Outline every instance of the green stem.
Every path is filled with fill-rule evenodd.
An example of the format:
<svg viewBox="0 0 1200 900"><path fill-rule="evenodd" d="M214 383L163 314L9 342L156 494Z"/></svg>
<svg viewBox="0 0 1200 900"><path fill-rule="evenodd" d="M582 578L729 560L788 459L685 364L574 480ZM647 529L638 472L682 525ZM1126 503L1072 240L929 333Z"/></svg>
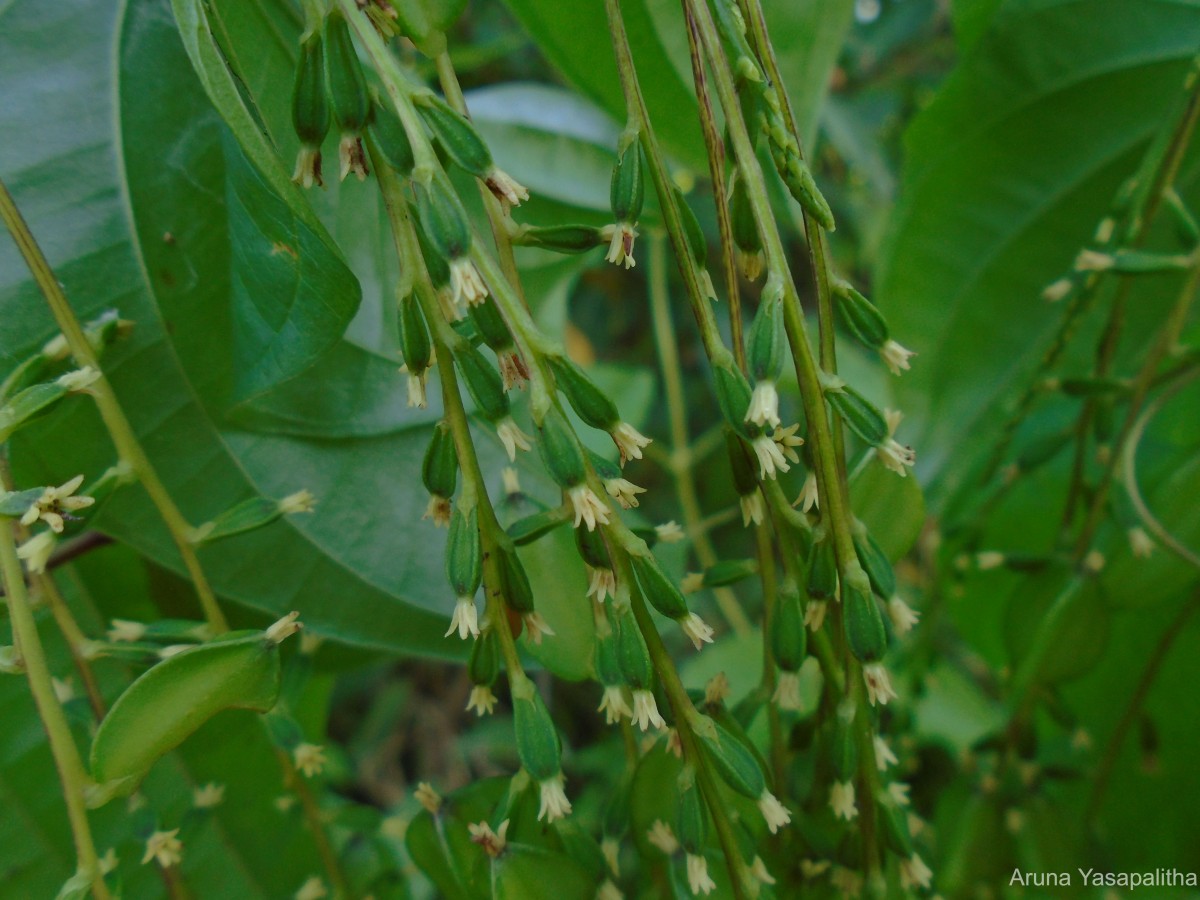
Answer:
<svg viewBox="0 0 1200 900"><path fill-rule="evenodd" d="M350 890L338 858L331 845L325 830L320 809L305 779L298 771L286 751L276 747L276 756L283 774L284 785L294 792L299 800L302 813L307 823L323 867L330 881L334 900L345 900L351 896Z"/></svg>
<svg viewBox="0 0 1200 900"><path fill-rule="evenodd" d="M409 216L402 186L397 177L381 159L372 143L368 142L400 264L413 268L413 290L431 332L445 415L450 426L460 467L464 477L463 493L458 502L476 505L484 556L484 578L488 617L498 637L510 680L525 676L508 620L500 588L501 581L496 553L497 544L509 541L492 506L470 432L469 420L461 397L451 348L461 343L462 339L446 322L423 262L414 224Z"/></svg>
<svg viewBox="0 0 1200 900"><path fill-rule="evenodd" d="M765 696L768 721L770 758L773 771L773 780L778 790L784 791L786 783L786 749L783 740L779 708L773 699L777 682L777 668L771 638L778 597L775 563L770 527L764 522L755 526L755 538L756 552L763 592L763 618L762 625L763 667L761 679L762 692Z"/></svg>
<svg viewBox="0 0 1200 900"><path fill-rule="evenodd" d="M631 590L631 607L647 645L651 660L671 707L685 757L694 762L699 785L711 815L730 875L734 897L741 900L753 895L753 887L723 800L708 758L694 731L693 718L698 715L680 680L670 656L656 628L651 615L639 591Z"/></svg>
<svg viewBox="0 0 1200 900"><path fill-rule="evenodd" d="M78 366L94 368L101 375L90 388L102 418L121 459L130 465L166 524L195 587L206 620L215 634L227 631L228 625L201 567L191 540L192 529L179 510L141 446L61 286L4 183L0 180L0 214L46 300Z"/></svg>
<svg viewBox="0 0 1200 900"><path fill-rule="evenodd" d="M650 233L650 257L648 278L652 320L666 395L671 442L670 466L685 526L701 565L708 567L719 561L714 546L700 525L703 516L690 462L689 441L682 371L669 303L665 246L661 233ZM753 627L731 590L720 588L713 591L723 616L738 635L749 634Z"/></svg>
<svg viewBox="0 0 1200 900"><path fill-rule="evenodd" d="M840 570L845 578L851 572L862 573L853 545L848 504L843 486L833 429L827 414L819 373L807 336L803 312L780 233L772 213L764 176L738 102L734 80L709 9L702 0L684 0L695 20L713 75L751 207L762 236L769 271L776 273L783 281L785 324L812 445L823 514L829 521Z"/></svg>
<svg viewBox="0 0 1200 900"><path fill-rule="evenodd" d="M690 54L695 91L700 111L700 119L706 146L718 226L729 307L731 337L735 359L743 372L748 371L743 334L741 303L729 205L726 188L724 149L709 93L695 21L685 9Z"/></svg>
<svg viewBox="0 0 1200 900"><path fill-rule="evenodd" d="M45 729L62 787L80 871L88 874L96 900L108 900L110 895L102 876L86 810L85 791L91 780L85 769L65 715L55 695L50 672L27 596L24 576L18 556L11 523L0 522L0 573L3 577L14 641L24 666L37 711Z"/></svg>

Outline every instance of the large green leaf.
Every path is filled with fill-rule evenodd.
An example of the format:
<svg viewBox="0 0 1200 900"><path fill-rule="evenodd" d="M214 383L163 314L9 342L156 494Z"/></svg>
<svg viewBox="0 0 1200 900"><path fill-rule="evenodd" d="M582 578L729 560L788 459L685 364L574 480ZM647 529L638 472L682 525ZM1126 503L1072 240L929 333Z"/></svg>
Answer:
<svg viewBox="0 0 1200 900"><path fill-rule="evenodd" d="M1025 0L1004 4L932 103L910 126L901 199L893 217L890 245L881 264L878 295L896 338L921 353L897 389L909 418L903 437L915 445L923 480L938 480L936 498L951 490L997 431L1004 403L1022 383L1059 322L1060 310L1040 299L1041 288L1061 274L1092 233L1122 179L1131 175L1149 138L1170 113L1186 64L1200 41L1200 4L1186 0L1098 0L1087 4ZM1135 291L1127 347L1135 351L1148 323L1161 316L1168 289L1159 282L1146 293Z"/></svg>
<svg viewBox="0 0 1200 900"><path fill-rule="evenodd" d="M320 512L235 539L200 555L219 593L272 613L298 608L313 628L332 637L384 647L453 652L440 638L444 620L441 560L413 537L423 531L419 468L431 413L411 417L394 398L400 417L381 435L354 440L309 440L244 431L229 424L225 414L234 395L235 335L231 285L234 274L228 206L231 166L243 165L194 76L165 3L146 0L113 10L108 4L84 4L64 20L22 1L5 8L0 67L11 94L0 110L5 133L38 132L38 142L6 142L0 150L0 167L82 317L114 306L137 325L133 336L105 359L115 388L168 487L189 519L199 523L253 493L279 497L305 486L318 495ZM14 455L19 474L41 484L41 474L99 473L113 460L91 404L76 399L24 435ZM10 365L55 333L48 313L8 241L0 245L0 338L4 364ZM309 382L308 406L353 421L363 397L402 396L403 380L389 363L384 384L377 369L346 366L339 377ZM177 555L154 510L137 489L117 495L99 518L99 526L167 564L178 566ZM492 442L485 442L488 470L497 466Z"/></svg>

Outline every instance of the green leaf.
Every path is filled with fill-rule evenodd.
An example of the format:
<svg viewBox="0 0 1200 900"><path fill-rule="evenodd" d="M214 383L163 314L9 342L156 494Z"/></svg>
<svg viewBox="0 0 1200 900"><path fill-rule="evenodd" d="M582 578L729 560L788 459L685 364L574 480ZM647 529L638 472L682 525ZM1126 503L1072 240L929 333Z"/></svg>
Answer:
<svg viewBox="0 0 1200 900"><path fill-rule="evenodd" d="M958 485L1003 421L1005 402L1022 386L1057 326L1060 311L1042 300L1040 290L1067 270L1076 251L1088 241L1120 182L1133 173L1150 135L1163 124L1200 37L1195 3L1167 0L1100 0L1090 3L1023 1L1006 3L930 105L915 120L907 133L907 165L875 294L897 340L921 354L897 386L897 394L917 433L918 468L938 502ZM1150 324L1162 316L1162 298L1170 295L1160 282L1156 290L1134 289L1126 346L1134 354Z"/></svg>
<svg viewBox="0 0 1200 900"><path fill-rule="evenodd" d="M570 857L534 846L510 843L504 852L493 864L493 900L592 900L596 891L596 885L589 873Z"/></svg>
<svg viewBox="0 0 1200 900"><path fill-rule="evenodd" d="M234 253L234 290L239 396L250 397L299 373L337 342L359 306L359 287L300 189L291 182L280 156L249 107L212 34L203 4L196 0L173 0L172 4L185 47L207 93L254 167L232 163L230 208L232 245Z"/></svg>
<svg viewBox="0 0 1200 900"><path fill-rule="evenodd" d="M890 561L895 562L906 555L919 538L926 516L924 497L916 477L900 477L873 458L852 482L850 492L854 513L867 527L871 534L887 554Z"/></svg>

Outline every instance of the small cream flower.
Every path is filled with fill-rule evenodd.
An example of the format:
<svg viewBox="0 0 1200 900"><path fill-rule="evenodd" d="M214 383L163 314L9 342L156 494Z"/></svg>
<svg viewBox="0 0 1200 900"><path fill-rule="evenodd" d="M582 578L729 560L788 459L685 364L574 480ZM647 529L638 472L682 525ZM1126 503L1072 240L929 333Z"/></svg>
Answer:
<svg viewBox="0 0 1200 900"><path fill-rule="evenodd" d="M780 422L778 411L779 396L774 381L769 379L765 379L756 383L752 395L751 400L744 418L744 422L751 422L761 427L769 425L774 428L779 426Z"/></svg>
<svg viewBox="0 0 1200 900"><path fill-rule="evenodd" d="M442 799L436 790L427 782L420 782L417 787L414 796L422 807L431 814L435 814L440 810Z"/></svg>
<svg viewBox="0 0 1200 900"><path fill-rule="evenodd" d="M1129 529L1127 533L1128 541L1133 555L1137 558L1147 558L1151 556L1155 548L1154 542L1143 528L1138 525Z"/></svg>
<svg viewBox="0 0 1200 900"><path fill-rule="evenodd" d="M704 587L704 573L700 572L690 572L685 574L680 583L681 592L686 595L697 592Z"/></svg>
<svg viewBox="0 0 1200 900"><path fill-rule="evenodd" d="M458 597L449 627L444 636L448 637L457 630L460 638L465 640L469 636L477 637L480 633L477 611L473 597Z"/></svg>
<svg viewBox="0 0 1200 900"><path fill-rule="evenodd" d="M620 877L620 865L619 860L620 848L620 844L618 840L612 837L604 837L601 842L600 847L605 860L608 867L614 876Z"/></svg>
<svg viewBox="0 0 1200 900"><path fill-rule="evenodd" d="M40 519L45 521L55 534L61 534L65 526L65 518L70 518L71 512L91 506L95 502L94 498L86 496L72 496L81 485L85 477L81 474L59 486L45 488L40 498L33 503L21 518L21 524L27 526L31 525Z"/></svg>
<svg viewBox="0 0 1200 900"><path fill-rule="evenodd" d="M854 819L858 814L855 786L851 780L843 782L834 782L830 787L829 805L835 816L849 821Z"/></svg>
<svg viewBox="0 0 1200 900"><path fill-rule="evenodd" d="M877 768L878 771L883 772L891 765L898 765L898 759L893 752L883 737L876 735L873 742Z"/></svg>
<svg viewBox="0 0 1200 900"><path fill-rule="evenodd" d="M136 642L141 640L145 635L147 628L145 624L135 621L120 619L112 619L110 628L107 633L108 640L112 642Z"/></svg>
<svg viewBox="0 0 1200 900"><path fill-rule="evenodd" d="M916 886L926 889L930 886L933 873L920 857L914 853L912 857L901 862L900 866L901 886L906 890Z"/></svg>
<svg viewBox="0 0 1200 900"><path fill-rule="evenodd" d="M589 531L594 531L597 524L608 524L610 520L611 509L585 484L580 484L568 489L567 495L574 512L574 527L578 528L581 523L585 523Z"/></svg>
<svg viewBox="0 0 1200 900"><path fill-rule="evenodd" d="M141 861L143 865L155 860L162 868L168 868L181 862L183 846L181 841L177 837L180 829L177 828L169 831L161 831L157 830L148 838L144 855Z"/></svg>
<svg viewBox="0 0 1200 900"><path fill-rule="evenodd" d="M883 444L878 445L875 449L876 454L884 466L903 477L907 475L906 468L915 465L916 454L912 448L899 444L893 437L903 417L900 411L885 409L884 414L887 425L888 437Z"/></svg>
<svg viewBox="0 0 1200 900"><path fill-rule="evenodd" d="M658 541L665 543L674 543L682 541L687 537L682 528L673 520L655 526L655 531Z"/></svg>
<svg viewBox="0 0 1200 900"><path fill-rule="evenodd" d="M739 497L740 505L744 527L749 527L751 523L758 525L764 521L765 515L765 506L761 493L756 488L752 493Z"/></svg>
<svg viewBox="0 0 1200 900"><path fill-rule="evenodd" d="M529 199L529 191L504 171L494 166L485 175L485 182L490 191L499 199L505 201L513 206L519 206L521 202Z"/></svg>
<svg viewBox="0 0 1200 900"><path fill-rule="evenodd" d="M808 513L813 509L819 507L819 496L817 480L814 472L809 471L806 475L800 494L797 499L793 504L801 507L802 512Z"/></svg>
<svg viewBox="0 0 1200 900"><path fill-rule="evenodd" d="M605 713L606 723L611 725L619 722L622 717L633 718L633 711L626 700L623 687L610 685L604 687L603 698L597 711Z"/></svg>
<svg viewBox="0 0 1200 900"><path fill-rule="evenodd" d="M658 709L653 693L644 689L634 689L633 694L633 711L632 718L635 724L644 732L652 725L656 728L664 728L666 724Z"/></svg>
<svg viewBox="0 0 1200 900"><path fill-rule="evenodd" d="M778 708L785 711L800 711L803 707L800 689L800 681L798 672L780 671L776 687L772 699Z"/></svg>
<svg viewBox="0 0 1200 900"><path fill-rule="evenodd" d="M474 685L470 693L468 702L465 708L468 712L474 709L478 717L493 713L497 700L489 685Z"/></svg>
<svg viewBox="0 0 1200 900"><path fill-rule="evenodd" d="M532 446L530 437L522 431L511 417L506 417L496 424L497 434L502 443L511 462L515 462L517 448L527 452L530 451Z"/></svg>
<svg viewBox="0 0 1200 900"><path fill-rule="evenodd" d="M426 385L428 374L428 369L424 369L418 374L414 374L409 370L407 381L406 401L409 408L416 408L425 409L427 405L427 398Z"/></svg>
<svg viewBox="0 0 1200 900"><path fill-rule="evenodd" d="M645 493L646 489L635 484L623 478L613 478L604 481L605 488L610 497L614 498L624 509L636 508L640 505L636 494Z"/></svg>
<svg viewBox="0 0 1200 900"><path fill-rule="evenodd" d="M510 821L506 819L501 824L497 831L493 831L489 824L485 821L477 823L469 823L468 828L471 842L480 846L489 857L496 858L503 852L506 846L506 834Z"/></svg>
<svg viewBox="0 0 1200 900"><path fill-rule="evenodd" d="M537 818L540 822L544 817L548 823L571 814L572 807L564 791L564 776L560 773L553 778L546 781L540 782L540 810Z"/></svg>
<svg viewBox="0 0 1200 900"><path fill-rule="evenodd" d="M529 370L523 358L516 349L498 351L496 356L504 390L508 391L515 387L521 389L529 379Z"/></svg>
<svg viewBox="0 0 1200 900"><path fill-rule="evenodd" d="M31 574L40 574L44 572L57 543L54 533L50 531L44 531L35 535L17 548L17 556L26 562L26 567Z"/></svg>
<svg viewBox="0 0 1200 900"><path fill-rule="evenodd" d="M755 438L751 443L760 467L760 478L776 478L776 472L787 472L790 468L779 445L769 436L762 434Z"/></svg>
<svg viewBox="0 0 1200 900"><path fill-rule="evenodd" d="M293 761L296 768L306 777L312 777L319 774L323 769L327 761L323 746L302 742L293 749Z"/></svg>
<svg viewBox="0 0 1200 900"><path fill-rule="evenodd" d="M674 855L679 849L679 844L670 825L660 819L655 819L647 833L647 840L668 856Z"/></svg>
<svg viewBox="0 0 1200 900"><path fill-rule="evenodd" d="M819 630L823 624L827 608L827 602L823 600L815 600L809 599L805 606L804 624L810 631L815 632Z"/></svg>
<svg viewBox="0 0 1200 900"><path fill-rule="evenodd" d="M886 705L890 699L894 699L898 696L893 687L887 669L880 663L872 663L863 666L863 676L871 705Z"/></svg>
<svg viewBox="0 0 1200 900"><path fill-rule="evenodd" d="M779 828L789 824L791 820L791 814L780 802L775 796L765 789L757 802L758 808L763 816L769 830L773 834L777 832Z"/></svg>
<svg viewBox="0 0 1200 900"><path fill-rule="evenodd" d="M221 804L224 798L225 786L214 782L211 782L201 787L193 790L193 805L199 809L211 809Z"/></svg>
<svg viewBox="0 0 1200 900"><path fill-rule="evenodd" d="M688 853L686 857L687 876L690 890L694 896L707 895L716 889L716 885L709 874L706 859L701 855L695 855Z"/></svg>
<svg viewBox="0 0 1200 900"><path fill-rule="evenodd" d="M601 231L602 236L609 241L609 249L605 257L607 261L616 265L623 265L627 270L635 266L636 262L633 255L633 250L638 233L632 224L622 222L614 225L605 226Z"/></svg>
<svg viewBox="0 0 1200 900"><path fill-rule="evenodd" d="M772 439L786 458L793 463L798 463L800 458L795 448L803 446L805 440L798 436L799 424L795 423L784 428L776 427L772 435Z"/></svg>
<svg viewBox="0 0 1200 900"><path fill-rule="evenodd" d="M464 256L450 262L450 269L452 301L456 306L465 301L467 306L473 306L481 304L488 297L488 289L475 266L469 258Z"/></svg>
<svg viewBox="0 0 1200 900"><path fill-rule="evenodd" d="M287 496L278 502L277 507L281 514L288 515L313 512L317 503L316 498L308 489L303 489Z"/></svg>
<svg viewBox="0 0 1200 900"><path fill-rule="evenodd" d="M451 519L452 504L450 499L436 495L431 495L423 519L432 519L435 527L448 527Z"/></svg>
<svg viewBox="0 0 1200 900"><path fill-rule="evenodd" d="M906 806L910 805L910 799L909 795L911 788L908 784L901 782L891 782L887 789L889 797L894 804L898 806Z"/></svg>
<svg viewBox="0 0 1200 900"><path fill-rule="evenodd" d="M879 353L885 363L893 374L899 376L902 370L906 371L910 369L909 359L918 354L907 349L893 340L888 340L879 349Z"/></svg>
<svg viewBox="0 0 1200 900"><path fill-rule="evenodd" d="M589 578L588 597L594 597L596 601L602 603L606 596L615 596L616 590L616 583L615 574L611 568L595 568L587 566Z"/></svg>
<svg viewBox="0 0 1200 900"><path fill-rule="evenodd" d="M749 874L761 883L769 885L774 885L777 881L770 873L761 857L756 855L749 868Z"/></svg>
<svg viewBox="0 0 1200 900"><path fill-rule="evenodd" d="M323 881L319 876L313 875L306 880L294 896L293 900L321 900L328 896L328 891Z"/></svg>
<svg viewBox="0 0 1200 900"><path fill-rule="evenodd" d="M643 457L642 449L653 441L649 438L643 435L635 428L627 422L620 421L610 434L619 451L622 466L628 459L639 459Z"/></svg>
<svg viewBox="0 0 1200 900"><path fill-rule="evenodd" d="M544 619L539 612L535 611L524 614L522 618L525 632L532 643L540 646L543 636L555 636L555 632Z"/></svg>
<svg viewBox="0 0 1200 900"><path fill-rule="evenodd" d="M902 636L910 632L919 620L919 613L915 611L898 595L894 595L887 603L887 612L897 636Z"/></svg>
<svg viewBox="0 0 1200 900"><path fill-rule="evenodd" d="M694 613L690 613L678 623L685 634L691 641L695 649L700 650L703 643L713 643L714 630L704 620Z"/></svg>

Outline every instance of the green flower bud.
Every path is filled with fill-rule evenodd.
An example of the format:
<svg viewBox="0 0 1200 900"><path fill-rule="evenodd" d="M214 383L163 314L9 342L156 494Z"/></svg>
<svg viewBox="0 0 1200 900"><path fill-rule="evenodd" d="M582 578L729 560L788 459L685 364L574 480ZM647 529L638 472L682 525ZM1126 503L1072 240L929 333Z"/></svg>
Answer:
<svg viewBox="0 0 1200 900"><path fill-rule="evenodd" d="M610 185L610 204L615 222L634 224L640 218L644 201L644 182L640 147L635 134L624 139L613 169Z"/></svg>
<svg viewBox="0 0 1200 900"><path fill-rule="evenodd" d="M889 330L885 319L875 306L849 283L841 279L834 279L832 285L833 292L838 301L836 308L841 319L851 333L863 344L874 349L882 347L889 338Z"/></svg>
<svg viewBox="0 0 1200 900"><path fill-rule="evenodd" d="M450 263L464 257L470 252L472 240L468 217L458 197L446 177L440 171L426 184L416 183L415 188L418 204L418 218L432 248Z"/></svg>
<svg viewBox="0 0 1200 900"><path fill-rule="evenodd" d="M727 450L733 475L733 482L739 497L745 497L756 493L758 489L758 481L752 464L746 448L742 441L732 430L726 429L725 433Z"/></svg>
<svg viewBox="0 0 1200 900"><path fill-rule="evenodd" d="M695 773L689 764L685 766L679 777L679 804L676 830L679 842L686 853L690 855L702 855L708 836L708 826L707 811L695 780Z"/></svg>
<svg viewBox="0 0 1200 900"><path fill-rule="evenodd" d="M593 568L612 569L612 561L605 541L602 532L593 530L581 529L575 529L575 535L577 547L581 557L585 563Z"/></svg>
<svg viewBox="0 0 1200 900"><path fill-rule="evenodd" d="M908 825L906 812L900 807L893 803L882 802L878 804L880 829L883 835L886 846L904 860L908 860L913 856L914 852L911 835Z"/></svg>
<svg viewBox="0 0 1200 900"><path fill-rule="evenodd" d="M618 631L614 626L608 634L598 639L595 661L597 680L606 687L617 687L625 685L626 681L621 668Z"/></svg>
<svg viewBox="0 0 1200 900"><path fill-rule="evenodd" d="M330 127L331 114L325 88L324 47L320 33L314 33L301 43L292 98L292 118L294 129L301 142L292 181L307 188L315 184L322 187L320 146Z"/></svg>
<svg viewBox="0 0 1200 900"><path fill-rule="evenodd" d="M480 586L482 574L482 553L480 533L474 506L468 511L460 507L451 519L447 541L446 560L446 574L452 589L458 597L473 597Z"/></svg>
<svg viewBox="0 0 1200 900"><path fill-rule="evenodd" d="M795 672L799 670L806 656L807 630L804 623L804 612L796 585L788 583L781 587L776 612L771 625L771 646L777 663L784 672Z"/></svg>
<svg viewBox="0 0 1200 900"><path fill-rule="evenodd" d="M731 363L719 364L714 364L714 376L718 405L727 422L737 434L749 441L758 436L756 426L753 433L747 427L745 419L747 411L751 404L752 390L744 375Z"/></svg>
<svg viewBox="0 0 1200 900"><path fill-rule="evenodd" d="M458 460L449 423L443 419L435 427L424 457L422 468L422 481L431 498L425 517L432 517L436 525L448 525L450 520L450 501L455 491L458 471Z"/></svg>
<svg viewBox="0 0 1200 900"><path fill-rule="evenodd" d="M773 159L781 177L795 200L827 231L834 231L836 227L831 209L818 187L806 162L800 157L799 152L789 134L789 144L787 149L780 148L773 140L770 145Z"/></svg>
<svg viewBox="0 0 1200 900"><path fill-rule="evenodd" d="M566 419L557 408L551 407L537 428L539 449L548 472L557 484L564 489L570 489L584 483L586 479L586 465L582 451Z"/></svg>
<svg viewBox="0 0 1200 900"><path fill-rule="evenodd" d="M494 631L489 628L481 633L474 642L468 664L468 673L473 685L489 687L494 684L498 676L500 667L500 655L497 636Z"/></svg>
<svg viewBox="0 0 1200 900"><path fill-rule="evenodd" d="M415 164L414 152L407 131L389 102L382 102L375 105L373 120L370 129L379 153L391 168L404 178L411 178Z"/></svg>
<svg viewBox="0 0 1200 900"><path fill-rule="evenodd" d="M865 664L878 662L886 652L887 636L878 604L871 594L869 581L865 577L853 579L848 576L843 583L842 590L844 632L850 650L859 661Z"/></svg>
<svg viewBox="0 0 1200 900"><path fill-rule="evenodd" d="M512 234L512 242L518 245L533 246L561 253L578 253L603 245L606 241L601 229L593 226L580 225L537 226L521 225Z"/></svg>
<svg viewBox="0 0 1200 900"><path fill-rule="evenodd" d="M855 709L852 703L847 703L838 709L833 725L830 748L834 771L838 781L847 782L854 780L856 774L858 761L857 743L852 728L855 717Z"/></svg>
<svg viewBox="0 0 1200 900"><path fill-rule="evenodd" d="M352 172L362 181L368 173L361 141L361 132L369 123L371 111L370 97L347 23L339 10L333 9L325 20L325 78L328 88L333 118L342 134L339 149L341 180Z"/></svg>
<svg viewBox="0 0 1200 900"><path fill-rule="evenodd" d="M669 618L677 620L686 618L689 614L687 604L680 590L662 570L652 555L630 555L630 562L636 579L645 599L661 613Z"/></svg>
<svg viewBox="0 0 1200 900"><path fill-rule="evenodd" d="M615 404L587 375L578 365L562 356L551 356L549 360L558 388L565 396L573 409L585 423L594 428L610 432L616 428L620 422L619 412Z"/></svg>
<svg viewBox="0 0 1200 900"><path fill-rule="evenodd" d="M518 755L522 765L534 779L540 782L554 779L561 772L561 745L558 733L547 708L532 682L526 677L513 678L512 689L513 716Z"/></svg>
<svg viewBox="0 0 1200 900"><path fill-rule="evenodd" d="M812 599L825 599L835 595L838 582L837 567L832 539L823 535L819 540L814 541L809 555L808 568L807 593Z"/></svg>
<svg viewBox="0 0 1200 900"><path fill-rule="evenodd" d="M673 187L674 198L682 220L690 252L695 263L701 270L705 267L707 260L707 242L697 217L678 187Z"/></svg>
<svg viewBox="0 0 1200 900"><path fill-rule="evenodd" d="M401 299L399 305L399 324L401 348L408 375L408 406L413 407L425 408L427 404L425 386L431 355L431 344L429 332L418 302L410 295Z"/></svg>
<svg viewBox="0 0 1200 900"><path fill-rule="evenodd" d="M759 231L741 174L735 174L730 201L730 222L733 241L737 252L739 265L747 280L754 281L762 274L764 267L763 247Z"/></svg>
<svg viewBox="0 0 1200 900"><path fill-rule="evenodd" d="M896 594L896 581L893 569L886 554L870 534L866 530L853 536L857 558L865 571L876 594L885 601Z"/></svg>
<svg viewBox="0 0 1200 900"><path fill-rule="evenodd" d="M886 443L889 437L887 421L881 412L855 389L843 383L835 387L827 387L824 392L826 400L858 436L873 447Z"/></svg>
<svg viewBox="0 0 1200 900"><path fill-rule="evenodd" d="M654 681L652 665L648 651L635 618L631 611L627 609L617 614L614 626L618 666L623 680L635 689L646 691L651 689Z"/></svg>
<svg viewBox="0 0 1200 900"><path fill-rule="evenodd" d="M310 512L315 504L311 494L306 491L293 495L286 503L263 497L252 497L226 510L214 519L195 528L191 536L191 542L195 544L208 544L218 540L247 532L270 524L289 512ZM110 478L104 478L112 489L119 483L120 473L114 473Z"/></svg>
<svg viewBox="0 0 1200 900"><path fill-rule="evenodd" d="M441 98L432 93L424 93L414 97L417 110L433 134L451 159L468 173L483 178L493 165L490 150L470 121Z"/></svg>
<svg viewBox="0 0 1200 900"><path fill-rule="evenodd" d="M510 608L523 615L535 613L532 589L525 568L514 550L499 545L496 549L503 594L505 601Z"/></svg>
<svg viewBox="0 0 1200 900"><path fill-rule="evenodd" d="M707 727L698 727L696 732L722 780L737 793L757 801L766 790L766 778L754 754L728 730L714 720L706 717Z"/></svg>
<svg viewBox="0 0 1200 900"><path fill-rule="evenodd" d="M476 405L489 421L496 423L510 416L509 401L504 391L500 375L479 350L468 346L459 349L455 354L455 359L470 394Z"/></svg>
<svg viewBox="0 0 1200 900"><path fill-rule="evenodd" d="M752 559L721 561L705 569L701 582L697 587L711 588L730 585L757 574L758 570L758 562Z"/></svg>
<svg viewBox="0 0 1200 900"><path fill-rule="evenodd" d="M432 284L440 292L449 289L451 279L449 266L446 259L435 249L423 227L415 229L420 247L422 256ZM461 314L457 313L447 317L451 320L458 318Z"/></svg>

